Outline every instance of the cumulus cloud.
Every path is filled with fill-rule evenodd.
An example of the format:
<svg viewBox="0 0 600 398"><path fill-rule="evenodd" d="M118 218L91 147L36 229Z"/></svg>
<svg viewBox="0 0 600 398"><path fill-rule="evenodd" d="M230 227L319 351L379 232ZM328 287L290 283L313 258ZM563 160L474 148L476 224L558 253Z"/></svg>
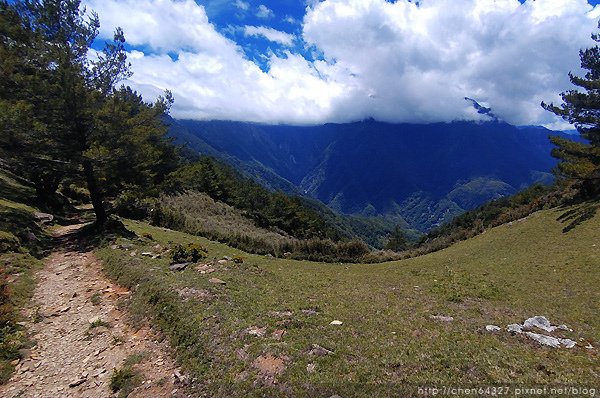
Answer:
<svg viewBox="0 0 600 398"><path fill-rule="evenodd" d="M243 120L277 123L312 123L353 121L369 117L392 122L433 122L483 118L464 97L469 97L491 108L496 115L513 124L556 123L556 119L538 105L542 100L560 102L559 93L571 87L566 73L580 73L578 51L593 44L589 35L596 30L600 7L593 8L584 0L527 0L523 5L517 0L429 0L420 2L373 0L327 0L311 3L302 22L305 48L322 55L321 60L311 61L292 51L265 54L268 59L268 70L264 71L247 58L239 44L221 35L210 22L203 7L192 0L87 0L86 5L100 13L102 36L110 37L114 26L123 26L129 43L143 47L145 51L129 54L135 74L129 83L150 99L166 88L173 90L176 101L173 111L175 117ZM263 26L245 26L244 35L259 35L286 46L294 42L294 36Z"/></svg>
<svg viewBox="0 0 600 398"><path fill-rule="evenodd" d="M360 83L355 97L337 104L337 112L370 115L378 119L426 122L474 118L473 109L462 99L467 96L489 104L496 114L513 123L550 122L553 118L538 105L542 101L559 101L558 93L569 87L566 73L579 70L578 50L591 43L589 37L596 27L594 13L585 0L529 0L523 4L516 0L440 0L422 1L419 5L405 1L390 3L383 0L327 0L312 7L304 18L304 39L322 50L326 57L358 77ZM335 80L347 82L348 76L334 75Z"/></svg>
<svg viewBox="0 0 600 398"><path fill-rule="evenodd" d="M270 41L275 42L287 46L291 46L295 37L294 35L276 30L275 29L262 26L259 27L246 25L244 28L244 34L247 36L261 36L265 38Z"/></svg>
<svg viewBox="0 0 600 398"><path fill-rule="evenodd" d="M246 11L249 9L250 5L250 4L241 0L236 0L234 4L235 6L241 10Z"/></svg>
<svg viewBox="0 0 600 398"><path fill-rule="evenodd" d="M266 6L261 4L257 8L256 16L265 19L270 18L274 16L274 12Z"/></svg>

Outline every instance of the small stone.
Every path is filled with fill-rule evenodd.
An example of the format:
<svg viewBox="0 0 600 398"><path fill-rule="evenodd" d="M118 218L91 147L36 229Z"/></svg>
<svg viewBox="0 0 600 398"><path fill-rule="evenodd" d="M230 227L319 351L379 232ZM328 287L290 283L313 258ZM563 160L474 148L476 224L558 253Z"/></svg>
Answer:
<svg viewBox="0 0 600 398"><path fill-rule="evenodd" d="M522 333L523 326L519 324L511 324L507 326L507 331L513 333Z"/></svg>
<svg viewBox="0 0 600 398"><path fill-rule="evenodd" d="M445 322L450 322L454 321L454 318L451 316L436 315L432 315L431 317L430 315L430 319Z"/></svg>
<svg viewBox="0 0 600 398"><path fill-rule="evenodd" d="M115 250L119 248L119 246L115 244L114 244L110 246L110 249Z"/></svg>
<svg viewBox="0 0 600 398"><path fill-rule="evenodd" d="M246 330L247 334L257 337L263 337L266 333L266 327L262 327L252 326L247 329Z"/></svg>
<svg viewBox="0 0 600 398"><path fill-rule="evenodd" d="M270 310L269 315L273 317L286 318L291 317L293 316L293 312L289 311L271 311Z"/></svg>
<svg viewBox="0 0 600 398"><path fill-rule="evenodd" d="M216 278L213 278L209 279L209 282L214 284L218 284L225 285L226 283L226 282L220 279Z"/></svg>
<svg viewBox="0 0 600 398"><path fill-rule="evenodd" d="M143 252L142 251L141 256L153 257L155 255L151 252Z"/></svg>
<svg viewBox="0 0 600 398"><path fill-rule="evenodd" d="M30 242L37 241L38 239L35 234L29 231L25 235L26 240Z"/></svg>
<svg viewBox="0 0 600 398"><path fill-rule="evenodd" d="M486 325L485 329L486 329L487 332L496 333L494 332L498 332L502 329L501 328L495 325Z"/></svg>
<svg viewBox="0 0 600 398"><path fill-rule="evenodd" d="M232 261L233 259L231 257L227 256L223 256L222 259L228 261Z"/></svg>
<svg viewBox="0 0 600 398"><path fill-rule="evenodd" d="M281 340L283 335L287 332L286 331L282 329L278 329L280 330L275 330L271 335L273 339L277 340Z"/></svg>
<svg viewBox="0 0 600 398"><path fill-rule="evenodd" d="M343 325L343 322L338 320L333 320L335 321L330 322L330 325L339 326Z"/></svg>
<svg viewBox="0 0 600 398"><path fill-rule="evenodd" d="M535 316L526 320L523 324L524 328L529 329L536 328L541 329L547 332L553 332L557 328L554 326L552 326L549 320L543 316Z"/></svg>
<svg viewBox="0 0 600 398"><path fill-rule="evenodd" d="M70 388L73 388L78 386L84 383L87 380L84 378L79 378L79 379L72 381L69 385Z"/></svg>
<svg viewBox="0 0 600 398"><path fill-rule="evenodd" d="M319 312L313 309L303 309L302 312L307 315L317 315L318 313Z"/></svg>
<svg viewBox="0 0 600 398"><path fill-rule="evenodd" d="M308 352L309 355L320 356L318 357L326 356L332 354L334 354L334 352L323 347L317 344L312 344L310 349Z"/></svg>
<svg viewBox="0 0 600 398"><path fill-rule="evenodd" d="M313 373L315 371L316 365L313 363L309 363L308 365L307 363L307 367L306 369L308 373Z"/></svg>
<svg viewBox="0 0 600 398"><path fill-rule="evenodd" d="M34 212L34 217L43 224L52 222L54 220L54 216L51 214L40 212Z"/></svg>
<svg viewBox="0 0 600 398"><path fill-rule="evenodd" d="M68 312L71 308L70 306L66 306L62 308L58 311L62 313Z"/></svg>
<svg viewBox="0 0 600 398"><path fill-rule="evenodd" d="M221 265L225 265L229 262L226 260L218 260L218 264Z"/></svg>
<svg viewBox="0 0 600 398"><path fill-rule="evenodd" d="M566 331L573 332L573 329L569 328L567 325L563 324L555 328L557 329Z"/></svg>
<svg viewBox="0 0 600 398"><path fill-rule="evenodd" d="M554 348L558 348L562 346L566 348L571 348L575 347L576 343L575 341L568 339L563 339L531 332L524 332L528 337L536 341L541 344Z"/></svg>
<svg viewBox="0 0 600 398"><path fill-rule="evenodd" d="M176 264L169 266L169 270L174 271L182 271L186 269L191 263L179 263L181 264Z"/></svg>

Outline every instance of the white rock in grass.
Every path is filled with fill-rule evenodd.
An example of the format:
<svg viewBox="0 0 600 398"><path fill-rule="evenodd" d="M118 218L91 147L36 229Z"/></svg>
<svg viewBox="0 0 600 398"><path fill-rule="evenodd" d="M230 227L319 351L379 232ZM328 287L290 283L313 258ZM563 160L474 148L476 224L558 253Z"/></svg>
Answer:
<svg viewBox="0 0 600 398"><path fill-rule="evenodd" d="M559 348L561 344L561 342L557 338L531 332L525 332L526 335L530 338L534 340L543 345L544 345L555 348Z"/></svg>
<svg viewBox="0 0 600 398"><path fill-rule="evenodd" d="M487 330L485 331L491 332L493 333L498 332L502 329L501 328L495 325L487 325L485 329Z"/></svg>
<svg viewBox="0 0 600 398"><path fill-rule="evenodd" d="M507 331L513 333L522 333L523 326L519 324L511 324L507 326Z"/></svg>
<svg viewBox="0 0 600 398"><path fill-rule="evenodd" d="M333 325L338 326L343 325L343 322L338 320L335 320L331 322L330 325Z"/></svg>
<svg viewBox="0 0 600 398"><path fill-rule="evenodd" d="M552 326L550 322L546 317L542 316L535 316L526 320L523 325L526 329L536 328L544 330L548 332L552 332L556 330L556 326Z"/></svg>
<svg viewBox="0 0 600 398"><path fill-rule="evenodd" d="M540 343L540 344L555 348L558 348L562 346L566 348L571 348L575 347L576 343L575 341L568 339L557 338L540 334L529 332L524 333L532 339Z"/></svg>
<svg viewBox="0 0 600 398"><path fill-rule="evenodd" d="M454 318L451 316L435 315L431 315L430 318L431 319L440 321L445 322L450 322L454 321Z"/></svg>
<svg viewBox="0 0 600 398"><path fill-rule="evenodd" d="M567 348L571 348L575 347L576 343L575 341L568 339L559 339L562 345L566 347Z"/></svg>

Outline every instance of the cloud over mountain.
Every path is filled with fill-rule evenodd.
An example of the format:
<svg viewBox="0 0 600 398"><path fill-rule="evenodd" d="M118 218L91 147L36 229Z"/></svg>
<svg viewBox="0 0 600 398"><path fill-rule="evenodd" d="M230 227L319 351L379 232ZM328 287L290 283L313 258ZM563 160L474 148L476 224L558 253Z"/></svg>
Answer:
<svg viewBox="0 0 600 398"><path fill-rule="evenodd" d="M539 106L541 100L560 102L558 93L569 88L568 71L579 72L578 50L593 44L589 35L596 30L600 7L594 8L584 0L528 0L521 4L518 0L425 0L421 2L373 0L326 0L307 6L305 15L296 17L302 20L300 44L292 46L294 34L267 26L244 26L242 38L228 36L208 18L205 8L191 0L88 0L85 5L97 11L101 19L102 37L109 37L115 26L123 26L128 42L137 47L130 57L135 74L129 83L146 96L152 97L167 87L173 91L176 101L173 113L175 117L293 123L302 124L359 120L370 117L389 122L431 122L461 119L478 120L486 117L464 100L465 96L486 104L501 118L513 124L554 123L554 117ZM247 56L248 43L242 41L247 36L262 37L279 48L270 48L262 54L267 66L262 68ZM238 2L230 5L236 11L250 2Z"/></svg>

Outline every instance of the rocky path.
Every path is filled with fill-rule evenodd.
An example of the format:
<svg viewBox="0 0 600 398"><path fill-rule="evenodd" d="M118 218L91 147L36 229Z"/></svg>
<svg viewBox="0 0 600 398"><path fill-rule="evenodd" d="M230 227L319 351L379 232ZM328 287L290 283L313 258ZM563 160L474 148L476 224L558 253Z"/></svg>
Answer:
<svg viewBox="0 0 600 398"><path fill-rule="evenodd" d="M124 396L124 390L113 392L110 385L114 370L123 368L124 363L132 363L138 382L130 397L188 397L184 390L185 380L170 355L169 346L147 327L132 327L127 317L117 304L120 300L126 300L129 292L109 281L101 271L101 265L92 252L77 246L77 242L68 236L76 227L64 227L58 233L63 251L55 252L46 259L44 268L37 273L37 286L25 327L31 332L35 346L23 353L25 357L17 366L16 372L8 383L0 387L0 396L9 398L24 397L52 398L57 397L85 397L94 398Z"/></svg>

